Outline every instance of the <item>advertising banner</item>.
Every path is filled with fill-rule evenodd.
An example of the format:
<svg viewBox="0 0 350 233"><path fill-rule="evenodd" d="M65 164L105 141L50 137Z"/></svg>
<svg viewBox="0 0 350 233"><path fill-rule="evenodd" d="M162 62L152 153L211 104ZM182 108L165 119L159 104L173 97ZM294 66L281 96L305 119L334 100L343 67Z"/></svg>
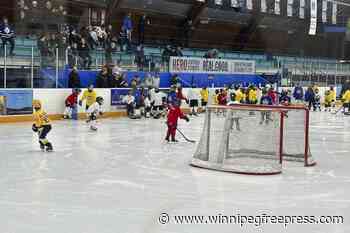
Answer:
<svg viewBox="0 0 350 233"><path fill-rule="evenodd" d="M15 115L32 114L32 109L33 91L31 90L0 90L0 115Z"/></svg>
<svg viewBox="0 0 350 233"><path fill-rule="evenodd" d="M215 59L194 58L186 57L170 57L170 73L200 73L223 74L255 74L255 62L247 60L237 60Z"/></svg>

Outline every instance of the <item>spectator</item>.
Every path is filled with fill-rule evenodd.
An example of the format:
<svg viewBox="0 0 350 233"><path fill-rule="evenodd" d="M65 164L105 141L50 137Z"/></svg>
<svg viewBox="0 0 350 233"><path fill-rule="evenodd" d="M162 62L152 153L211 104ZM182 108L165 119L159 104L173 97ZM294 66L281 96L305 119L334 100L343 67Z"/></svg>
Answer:
<svg viewBox="0 0 350 233"><path fill-rule="evenodd" d="M182 49L180 46L177 46L176 49L176 56L178 57L182 57L183 56Z"/></svg>
<svg viewBox="0 0 350 233"><path fill-rule="evenodd" d="M146 15L144 15L140 17L138 24L138 29L139 35L138 42L139 46L140 44L144 44L145 36L145 26L149 24L150 24L150 22L148 18L147 19Z"/></svg>
<svg viewBox="0 0 350 233"><path fill-rule="evenodd" d="M109 73L108 68L106 65L104 65L98 75L96 81L96 87L99 88L107 88L111 87L111 81L109 77Z"/></svg>
<svg viewBox="0 0 350 233"><path fill-rule="evenodd" d="M117 46L115 42L113 41L107 41L106 43L105 54L106 62L108 65L113 64L113 53L117 52Z"/></svg>
<svg viewBox="0 0 350 233"><path fill-rule="evenodd" d="M81 37L74 28L70 28L69 34L68 36L69 40L69 44L77 43L78 45L81 41Z"/></svg>
<svg viewBox="0 0 350 233"><path fill-rule="evenodd" d="M96 27L97 36L98 38L98 42L101 47L105 48L105 44L107 39L107 34L105 30L105 26L103 25L100 27Z"/></svg>
<svg viewBox="0 0 350 233"><path fill-rule="evenodd" d="M124 78L123 74L119 74L115 76L115 86L119 88L123 88L128 87L128 83L127 82Z"/></svg>
<svg viewBox="0 0 350 233"><path fill-rule="evenodd" d="M5 17L4 16L3 21L0 25L0 37L2 41L2 47L4 48L7 43L11 44L10 45L10 56L12 56L14 55L13 50L14 52L15 42L15 34L14 29L10 26L7 18Z"/></svg>
<svg viewBox="0 0 350 233"><path fill-rule="evenodd" d="M172 75L170 82L171 85L177 85L179 82L179 78L177 74L173 74L175 75Z"/></svg>
<svg viewBox="0 0 350 233"><path fill-rule="evenodd" d="M141 82L141 80L139 76L137 75L135 75L131 81L130 85L132 89L133 88L136 88L140 86Z"/></svg>
<svg viewBox="0 0 350 233"><path fill-rule="evenodd" d="M114 34L113 27L111 24L109 24L106 29L106 33L107 37L106 38L107 42L115 41L114 40L114 36L115 38Z"/></svg>
<svg viewBox="0 0 350 233"><path fill-rule="evenodd" d="M208 51L204 56L204 58L209 59L215 59L219 58L219 56L218 58L219 54L218 50L214 49L212 49Z"/></svg>
<svg viewBox="0 0 350 233"><path fill-rule="evenodd" d="M144 85L143 86L147 88L152 88L153 86L153 78L150 73L147 73L145 78L144 79L144 83L143 81Z"/></svg>
<svg viewBox="0 0 350 233"><path fill-rule="evenodd" d="M125 29L121 28L123 29L120 32L118 42L119 40L120 50L120 51L124 51L129 50L131 46L130 42L127 37L127 33Z"/></svg>
<svg viewBox="0 0 350 233"><path fill-rule="evenodd" d="M187 20L184 26L184 33L185 47L189 47L189 43L192 36L193 29L194 29L192 20Z"/></svg>
<svg viewBox="0 0 350 233"><path fill-rule="evenodd" d="M80 44L78 48L79 54L80 59L81 57L81 65L83 69L89 69L91 65L91 61L90 50L87 44L85 39L83 38L82 37Z"/></svg>
<svg viewBox="0 0 350 233"><path fill-rule="evenodd" d="M80 78L78 71L77 66L73 66L73 68L70 74L69 73L68 88L79 88L81 87Z"/></svg>
<svg viewBox="0 0 350 233"><path fill-rule="evenodd" d="M152 81L154 89L155 88L159 88L160 86L160 77L159 73L156 73L154 77L153 75L153 81Z"/></svg>
<svg viewBox="0 0 350 233"><path fill-rule="evenodd" d="M47 35L42 35L39 39L37 43L40 52L41 58L41 60L42 66L46 67L47 66L52 62L51 57L52 59L52 54L50 53L49 44L47 37Z"/></svg>
<svg viewBox="0 0 350 233"><path fill-rule="evenodd" d="M143 68L145 63L145 59L144 50L142 45L138 45L140 46L137 46L137 48L135 56L135 63L137 64L138 68L139 71L143 71Z"/></svg>
<svg viewBox="0 0 350 233"><path fill-rule="evenodd" d="M68 63L70 67L72 67L78 64L79 57L78 46L75 42L74 44L71 45L73 46L68 46L66 51L68 58Z"/></svg>
<svg viewBox="0 0 350 233"><path fill-rule="evenodd" d="M162 54L162 60L163 64L168 64L170 59L170 57L172 53L172 49L170 45L167 45L163 51Z"/></svg>
<svg viewBox="0 0 350 233"><path fill-rule="evenodd" d="M129 13L124 17L123 21L122 30L125 30L126 34L127 37L126 37L129 43L129 45L132 41L132 36L133 26L131 17L131 13ZM128 49L130 49L129 47Z"/></svg>
<svg viewBox="0 0 350 233"><path fill-rule="evenodd" d="M98 46L98 38L97 33L92 26L88 26L87 31L87 41L91 49L93 49Z"/></svg>

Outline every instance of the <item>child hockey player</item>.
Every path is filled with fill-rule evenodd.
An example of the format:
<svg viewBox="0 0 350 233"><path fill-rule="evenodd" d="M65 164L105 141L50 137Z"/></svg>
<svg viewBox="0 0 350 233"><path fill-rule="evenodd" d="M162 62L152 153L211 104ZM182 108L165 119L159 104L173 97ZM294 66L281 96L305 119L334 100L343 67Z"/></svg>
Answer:
<svg viewBox="0 0 350 233"><path fill-rule="evenodd" d="M304 91L300 84L297 84L294 89L293 94L294 100L295 98L295 102L301 104L299 103L303 103L304 93Z"/></svg>
<svg viewBox="0 0 350 233"><path fill-rule="evenodd" d="M132 92L130 89L128 92L128 95L124 96L122 100L123 103L126 104L127 116L131 118L134 114L135 102L135 98L132 94Z"/></svg>
<svg viewBox="0 0 350 233"><path fill-rule="evenodd" d="M257 102L257 88L255 86L251 86L248 90L249 90L248 93L248 103L251 104L257 104L258 100Z"/></svg>
<svg viewBox="0 0 350 233"><path fill-rule="evenodd" d="M34 112L33 114L34 118L34 124L32 125L32 129L33 131L38 133L39 138L39 142L41 150L43 151L46 149L47 153L53 151L53 147L51 143L46 138L48 134L51 131L52 127L50 121L46 112L42 109L42 105L40 100L33 100L33 104Z"/></svg>
<svg viewBox="0 0 350 233"><path fill-rule="evenodd" d="M97 97L95 103L91 105L87 111L88 115L88 119L87 123L90 123L90 129L94 131L97 131L96 122L98 114L99 115L103 115L102 107L104 100L102 97Z"/></svg>
<svg viewBox="0 0 350 233"><path fill-rule="evenodd" d="M154 98L153 102L152 115L154 118L154 119L158 119L163 115L164 105L166 101L166 97L167 98L165 93L160 91L157 87L155 90Z"/></svg>
<svg viewBox="0 0 350 233"><path fill-rule="evenodd" d="M188 122L189 122L189 118L181 111L180 106L179 107L180 101L178 100L176 101L171 102L173 103L168 104L167 126L168 126L167 132L165 140L169 142L171 136L171 141L173 142L177 142L177 140L175 138L176 134L177 124L179 118L186 120Z"/></svg>
<svg viewBox="0 0 350 233"><path fill-rule="evenodd" d="M334 111L335 111L336 101L336 91L334 90L334 86L331 86L330 88L331 104L331 110Z"/></svg>
<svg viewBox="0 0 350 233"><path fill-rule="evenodd" d="M290 91L288 90L282 90L281 94L280 95L279 101L281 105L287 106L291 104L291 102Z"/></svg>
<svg viewBox="0 0 350 233"><path fill-rule="evenodd" d="M208 104L209 91L207 91L209 90L205 87L204 86L200 92L201 98L201 103L202 111L204 111L205 112L207 104Z"/></svg>
<svg viewBox="0 0 350 233"><path fill-rule="evenodd" d="M320 112L321 110L321 105L320 100L321 102L321 97L319 93L319 89L317 87L315 90L315 102L313 108L314 111L317 111L317 108Z"/></svg>
<svg viewBox="0 0 350 233"><path fill-rule="evenodd" d="M330 90L326 90L325 93L325 111L329 111L329 112L331 111L332 99L332 95Z"/></svg>
<svg viewBox="0 0 350 233"><path fill-rule="evenodd" d="M65 101L66 108L65 109L63 118L66 119L70 119L72 118L72 114L73 110L76 110L78 101L78 97L81 92L81 90L79 89L74 89L72 94L67 97Z"/></svg>
<svg viewBox="0 0 350 233"><path fill-rule="evenodd" d="M152 109L150 97L149 95L146 95L144 101L144 106L145 110L144 114L145 118L149 118L151 113L151 107Z"/></svg>
<svg viewBox="0 0 350 233"><path fill-rule="evenodd" d="M344 115L350 115L350 89L347 89L343 95L342 98L344 110Z"/></svg>
<svg viewBox="0 0 350 233"><path fill-rule="evenodd" d="M273 105L273 101L271 97L268 93L266 89L263 89L262 94L262 96L260 100L260 104L265 105ZM261 119L260 124L263 124L264 120L267 125L271 120L271 112L267 111L261 111Z"/></svg>
<svg viewBox="0 0 350 233"><path fill-rule="evenodd" d="M83 93L83 95L79 102L79 105L82 106L84 100L86 100L86 108L84 109L88 110L90 106L94 104L96 101L96 97L97 95L95 91L94 90L94 86L92 85L90 85L87 90L86 89Z"/></svg>
<svg viewBox="0 0 350 233"><path fill-rule="evenodd" d="M194 86L191 87L193 88L190 88L187 95L188 95L190 111L190 115L192 116L193 115L198 116L198 108L199 102L198 104L200 97L200 93L196 87Z"/></svg>

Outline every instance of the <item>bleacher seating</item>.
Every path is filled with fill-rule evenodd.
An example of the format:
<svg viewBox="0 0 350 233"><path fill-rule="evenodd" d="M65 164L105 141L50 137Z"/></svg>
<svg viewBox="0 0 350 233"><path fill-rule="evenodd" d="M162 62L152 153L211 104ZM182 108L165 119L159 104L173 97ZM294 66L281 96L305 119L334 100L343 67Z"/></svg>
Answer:
<svg viewBox="0 0 350 233"><path fill-rule="evenodd" d="M272 73L277 71L278 67L278 62L288 68L304 67L304 69L320 70L323 72L335 73L337 69L338 75L345 74L350 71L350 64L339 64L335 59L317 58L310 58L286 56L280 55L274 56L272 60L267 60L267 54L257 54L235 51L220 51L219 56L224 59L240 59L255 60L257 72L266 72L271 71ZM38 49L36 40L22 36L18 36L16 39L16 45L15 49L16 59L9 59L8 62L17 62L22 59L22 63L32 57L32 51L34 55L34 60L39 61L40 59L40 54ZM145 55L150 59L158 62L161 61L161 57L163 49L155 46L145 46L144 51ZM126 66L132 66L134 62L134 58L133 54L127 53L116 53L112 56L114 60L119 61ZM105 55L103 49L91 52L91 56L93 61L93 66L100 67L105 61ZM195 49L183 48L183 55L193 57L203 57L207 50L199 49ZM0 67L2 63L3 57L0 57Z"/></svg>

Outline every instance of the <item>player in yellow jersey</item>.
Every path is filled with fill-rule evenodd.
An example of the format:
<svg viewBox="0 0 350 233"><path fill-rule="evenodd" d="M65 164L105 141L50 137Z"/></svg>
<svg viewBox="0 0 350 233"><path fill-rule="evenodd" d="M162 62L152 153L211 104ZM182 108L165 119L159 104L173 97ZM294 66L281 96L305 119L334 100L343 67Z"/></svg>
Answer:
<svg viewBox="0 0 350 233"><path fill-rule="evenodd" d="M32 125L32 129L33 131L38 133L39 139L40 148L44 151L45 150L49 152L53 151L53 147L51 143L46 138L48 134L51 130L52 128L49 117L48 116L46 112L42 109L42 105L40 100L33 100L33 104L34 113L33 111L34 120L34 124Z"/></svg>
<svg viewBox="0 0 350 233"><path fill-rule="evenodd" d="M242 98L244 98L244 94L243 94L241 89L239 85L235 85L234 90L235 88L234 92L235 96L235 100L237 103L241 103L244 99Z"/></svg>
<svg viewBox="0 0 350 233"><path fill-rule="evenodd" d="M205 111L206 109L206 107L208 102L209 92L207 88L205 87L204 86L200 92L201 98L201 102L202 110Z"/></svg>
<svg viewBox="0 0 350 233"><path fill-rule="evenodd" d="M331 105L332 111L334 111L336 106L336 92L333 85L332 87L331 85L330 89Z"/></svg>
<svg viewBox="0 0 350 233"><path fill-rule="evenodd" d="M248 93L248 103L251 104L257 104L258 101L257 96L257 88L255 86L251 86L248 90L249 90Z"/></svg>
<svg viewBox="0 0 350 233"><path fill-rule="evenodd" d="M97 94L96 93L94 90L94 86L92 85L90 85L87 90L84 91L82 97L79 102L79 105L82 106L84 100L86 100L86 110L88 110L90 106L94 104L96 101Z"/></svg>
<svg viewBox="0 0 350 233"><path fill-rule="evenodd" d="M330 90L326 90L325 93L324 103L325 105L325 111L331 111L332 100L333 98L332 99L332 94Z"/></svg>
<svg viewBox="0 0 350 233"><path fill-rule="evenodd" d="M344 110L344 114L346 115L350 115L350 89L349 89L347 90L346 90L342 97L343 104Z"/></svg>

